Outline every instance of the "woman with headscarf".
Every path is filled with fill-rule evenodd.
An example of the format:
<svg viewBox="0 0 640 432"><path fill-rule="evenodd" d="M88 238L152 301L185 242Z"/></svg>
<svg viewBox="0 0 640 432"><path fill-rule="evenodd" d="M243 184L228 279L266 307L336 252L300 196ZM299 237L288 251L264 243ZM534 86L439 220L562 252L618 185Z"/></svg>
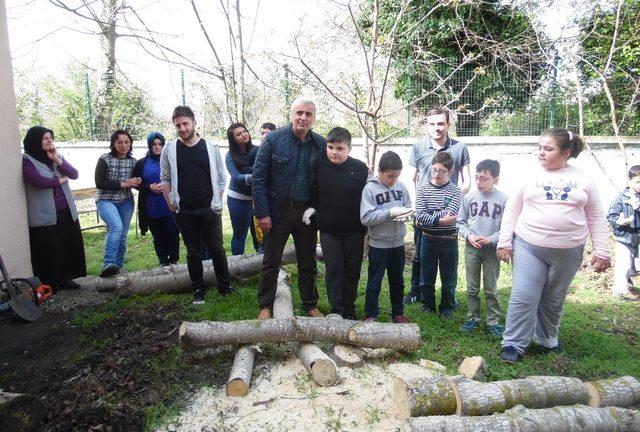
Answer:
<svg viewBox="0 0 640 432"><path fill-rule="evenodd" d="M97 163L95 173L95 182L97 190L96 199L96 205L100 218L106 223L107 229L103 267L99 277L108 277L119 273L124 263L127 243L127 238L130 222L134 209L133 195L130 189L140 186L141 179L132 175L136 159L131 156L133 139L126 130L116 130L110 137L110 152L100 156Z"/></svg>
<svg viewBox="0 0 640 432"><path fill-rule="evenodd" d="M78 171L59 154L54 144L54 131L40 126L34 126L28 130L23 140L24 152L22 162L26 193L31 257L33 271L43 284L51 286L54 291L62 289L76 289L81 286L72 280L78 277L86 276L86 265L83 241L77 211L68 180L78 178Z"/></svg>
<svg viewBox="0 0 640 432"><path fill-rule="evenodd" d="M231 250L233 255L240 255L244 254L247 234L250 230L256 252L261 252L262 248L257 238L253 223L253 199L251 194L252 174L258 147L253 145L248 131L242 123L233 123L227 130L229 149L225 160L227 169L230 175L230 181L227 193L227 203L229 210L233 232L231 243Z"/></svg>
<svg viewBox="0 0 640 432"><path fill-rule="evenodd" d="M162 186L160 182L160 156L165 143L165 138L158 132L151 132L147 137L148 150L147 155L136 163L133 172L133 177L139 177L143 180L138 187L138 222L143 236L147 230L151 231L154 246L160 265L164 266L177 263L179 259L179 231L162 193Z"/></svg>

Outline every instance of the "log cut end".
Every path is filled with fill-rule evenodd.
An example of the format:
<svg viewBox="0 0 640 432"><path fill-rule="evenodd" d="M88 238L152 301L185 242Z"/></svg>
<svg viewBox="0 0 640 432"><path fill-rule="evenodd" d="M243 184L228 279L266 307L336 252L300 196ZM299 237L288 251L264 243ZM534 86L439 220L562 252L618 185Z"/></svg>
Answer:
<svg viewBox="0 0 640 432"><path fill-rule="evenodd" d="M588 398L588 407L600 407L602 401L601 397L600 392L596 383L590 382L586 383Z"/></svg>
<svg viewBox="0 0 640 432"><path fill-rule="evenodd" d="M396 417L403 420L408 419L411 417L409 402L409 398L407 386L404 380L399 378L395 378L393 387L394 401L394 405L396 412Z"/></svg>
<svg viewBox="0 0 640 432"><path fill-rule="evenodd" d="M243 397L248 394L249 385L243 380L239 378L231 379L227 384L226 388L227 396Z"/></svg>
<svg viewBox="0 0 640 432"><path fill-rule="evenodd" d="M330 358L322 359L322 358L315 361L311 366L311 374L313 379L318 385L323 386L333 386L337 384L338 378L336 365Z"/></svg>
<svg viewBox="0 0 640 432"><path fill-rule="evenodd" d="M181 323L178 334L179 334L179 345L183 347L187 346L188 344L186 339L185 336L188 330L188 322L185 321Z"/></svg>
<svg viewBox="0 0 640 432"><path fill-rule="evenodd" d="M329 350L329 357L334 360L337 365L341 367L347 367L351 368L363 366L364 362L358 353L350 346L339 344L337 345L333 345Z"/></svg>

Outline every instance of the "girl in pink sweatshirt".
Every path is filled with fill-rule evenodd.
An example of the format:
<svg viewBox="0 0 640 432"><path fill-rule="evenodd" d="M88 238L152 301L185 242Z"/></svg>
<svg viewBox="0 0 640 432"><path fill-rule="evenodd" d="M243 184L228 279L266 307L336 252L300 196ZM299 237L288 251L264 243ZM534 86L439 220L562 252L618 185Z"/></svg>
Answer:
<svg viewBox="0 0 640 432"><path fill-rule="evenodd" d="M559 350L558 334L562 312L568 289L582 262L584 246L587 236L591 236L593 251L591 263L595 271L600 272L610 267L606 214L601 205L596 186L585 172L568 164L568 159L577 157L584 147L584 139L563 128L553 128L544 132L540 139L538 147L538 160L541 168L534 171L522 182L508 201L502 223L497 249L498 258L508 263L513 257L512 290L507 313L502 345L502 359L508 363L515 363L521 358L532 337L539 347L538 351L545 353Z"/></svg>

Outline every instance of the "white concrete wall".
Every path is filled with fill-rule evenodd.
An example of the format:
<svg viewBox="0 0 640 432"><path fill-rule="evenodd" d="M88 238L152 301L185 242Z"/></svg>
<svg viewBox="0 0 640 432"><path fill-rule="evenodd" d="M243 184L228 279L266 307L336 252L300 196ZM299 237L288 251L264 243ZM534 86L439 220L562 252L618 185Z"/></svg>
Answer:
<svg viewBox="0 0 640 432"><path fill-rule="evenodd" d="M2 207L0 214L0 253L7 267L11 277L19 277L31 276L31 268L26 206L22 177L20 140L16 111L12 66L9 47L6 9L4 0L0 0L0 130L2 134L0 141L1 152L0 163L0 200Z"/></svg>

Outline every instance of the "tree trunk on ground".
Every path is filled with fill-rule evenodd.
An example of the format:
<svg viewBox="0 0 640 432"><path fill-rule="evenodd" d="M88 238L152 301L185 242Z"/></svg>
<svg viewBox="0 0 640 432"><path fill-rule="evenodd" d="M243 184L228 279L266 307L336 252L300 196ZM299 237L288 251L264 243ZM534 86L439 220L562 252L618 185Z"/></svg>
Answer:
<svg viewBox="0 0 640 432"><path fill-rule="evenodd" d="M609 406L624 407L634 405L640 403L640 383L636 378L629 376L622 377L608 380L602 380L586 383L589 398L588 405L591 407L600 407Z"/></svg>
<svg viewBox="0 0 640 432"><path fill-rule="evenodd" d="M38 430L43 414L42 406L38 398L31 395L4 392L0 390L0 431L5 431L22 432Z"/></svg>
<svg viewBox="0 0 640 432"><path fill-rule="evenodd" d="M396 414L399 419L407 419L411 417L441 415L447 415L456 413L456 395L451 387L447 378L442 377L408 379L396 378L394 382L394 403L396 410Z"/></svg>
<svg viewBox="0 0 640 432"><path fill-rule="evenodd" d="M411 432L538 432L542 431L565 432L583 431L596 432L640 432L640 418L638 411L615 407L601 408L593 408L578 405L574 406L550 408L546 409L529 409L518 406L500 415L473 417L448 416L416 417L410 419Z"/></svg>
<svg viewBox="0 0 640 432"><path fill-rule="evenodd" d="M227 396L246 396L250 385L255 355L255 347L252 345L244 345L239 347L235 357L233 365L226 388Z"/></svg>
<svg viewBox="0 0 640 432"><path fill-rule="evenodd" d="M364 363L362 359L355 349L351 345L337 344L332 344L329 348L328 356L339 366L352 368L362 366ZM329 314L326 318L343 320L342 316L338 314Z"/></svg>
<svg viewBox="0 0 640 432"><path fill-rule="evenodd" d="M549 407L578 404L587 404L588 400L588 396L586 386L584 382L576 378L556 376L532 376L525 379L532 381L534 388L541 392L544 392L545 398L544 406ZM523 403L522 405L527 406Z"/></svg>
<svg viewBox="0 0 640 432"><path fill-rule="evenodd" d="M76 279L85 289L94 287L101 292L116 291L118 295L124 296L137 295L150 295L160 293L176 293L189 292L191 283L186 263L137 272L126 273L116 277L108 278L101 278L90 276ZM263 255L254 255L232 256L228 257L229 270L232 277L237 278L251 277L259 273L262 263ZM211 285L217 283L211 260L203 261L204 277L205 284ZM295 262L295 250L294 246L287 246L283 252L282 265Z"/></svg>
<svg viewBox="0 0 640 432"><path fill-rule="evenodd" d="M470 380L463 377L458 377L450 380L451 387L454 391L456 399L456 410L454 414L464 416L477 416L490 414L496 412L501 412L505 411L505 398L501 388L493 383L484 383Z"/></svg>
<svg viewBox="0 0 640 432"><path fill-rule="evenodd" d="M335 363L318 347L314 344L308 343L291 342L290 345L298 358L309 372L316 383L322 386L332 386L336 384L338 380L337 368ZM290 319L294 318L294 312L290 286L287 281L287 274L281 269L278 277L278 281L276 295L273 306L273 316L277 319Z"/></svg>
<svg viewBox="0 0 640 432"><path fill-rule="evenodd" d="M399 324L318 318L295 317L288 319L250 320L230 322L205 321L196 323L192 322L182 322L179 332L180 345L187 347L213 347L223 345L252 344L264 342L309 342L322 341L376 348L394 348L398 350L418 350L422 344L419 327L415 324Z"/></svg>

